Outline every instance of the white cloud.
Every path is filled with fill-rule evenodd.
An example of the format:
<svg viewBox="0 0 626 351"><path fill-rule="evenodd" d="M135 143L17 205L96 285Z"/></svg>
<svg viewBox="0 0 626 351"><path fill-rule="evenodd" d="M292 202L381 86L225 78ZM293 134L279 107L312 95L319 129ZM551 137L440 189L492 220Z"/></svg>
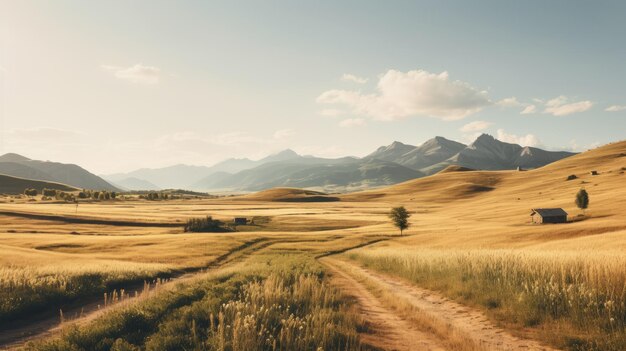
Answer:
<svg viewBox="0 0 626 351"><path fill-rule="evenodd" d="M536 136L532 134L528 134L524 136L519 136L512 134L508 134L502 129L497 129L497 139L504 142L518 144L522 146L538 146L542 144Z"/></svg>
<svg viewBox="0 0 626 351"><path fill-rule="evenodd" d="M321 115L329 117L335 117L344 113L343 111L336 109L323 109L320 113Z"/></svg>
<svg viewBox="0 0 626 351"><path fill-rule="evenodd" d="M544 113L551 114L555 116L564 116L589 110L593 105L592 101L585 100L587 101L572 102L570 103L568 98L564 96L560 96L550 100L546 103L546 107Z"/></svg>
<svg viewBox="0 0 626 351"><path fill-rule="evenodd" d="M488 128L492 123L484 121L474 121L464 125L460 130L467 133L472 132L476 132L484 130Z"/></svg>
<svg viewBox="0 0 626 351"><path fill-rule="evenodd" d="M448 120L458 120L475 113L491 104L487 92L475 88L466 82L458 81L451 81L447 72L435 74L422 70L414 70L407 73L394 70L390 70L381 76L377 85L377 92L372 94L364 94L359 91L341 90L330 90L321 94L316 101L323 104L342 104L350 108L353 114L369 116L379 120L392 120L412 116L428 116Z"/></svg>
<svg viewBox="0 0 626 351"><path fill-rule="evenodd" d="M518 101L516 97L510 97L498 101L496 104L500 106L507 107L517 107L525 105Z"/></svg>
<svg viewBox="0 0 626 351"><path fill-rule="evenodd" d="M533 114L537 112L537 108L536 105L527 105L521 112L521 114Z"/></svg>
<svg viewBox="0 0 626 351"><path fill-rule="evenodd" d="M613 105L605 109L605 111L610 112L617 112L621 111L626 110L626 106L622 105Z"/></svg>
<svg viewBox="0 0 626 351"><path fill-rule="evenodd" d="M283 139L288 138L294 135L295 133L296 132L292 129L280 129L282 130L278 130L273 134L274 139Z"/></svg>
<svg viewBox="0 0 626 351"><path fill-rule="evenodd" d="M134 66L126 67L122 67L106 65L100 66L104 69L113 73L116 78L138 84L142 84L151 85L160 83L161 70L157 67L151 66L147 66L140 64L135 64Z"/></svg>
<svg viewBox="0 0 626 351"><path fill-rule="evenodd" d="M355 82L353 83L361 84L365 84L368 80L369 79L360 77L350 74L343 74L341 78L342 81Z"/></svg>
<svg viewBox="0 0 626 351"><path fill-rule="evenodd" d="M364 119L358 118L349 118L351 119L346 119L340 122L338 126L346 128L363 126L366 124Z"/></svg>

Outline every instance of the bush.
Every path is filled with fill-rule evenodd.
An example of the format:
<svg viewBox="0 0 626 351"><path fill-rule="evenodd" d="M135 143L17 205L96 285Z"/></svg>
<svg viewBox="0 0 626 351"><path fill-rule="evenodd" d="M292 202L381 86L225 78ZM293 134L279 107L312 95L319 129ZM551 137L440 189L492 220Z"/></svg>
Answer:
<svg viewBox="0 0 626 351"><path fill-rule="evenodd" d="M218 220L214 220L211 216L206 216L206 218L194 218L188 219L184 227L184 232L225 232L232 231L232 229L224 227L224 223Z"/></svg>
<svg viewBox="0 0 626 351"><path fill-rule="evenodd" d="M38 191L39 190L35 189L28 188L24 190L24 195L29 196L36 196L38 195Z"/></svg>
<svg viewBox="0 0 626 351"><path fill-rule="evenodd" d="M44 188L42 192L43 196L50 197L56 197L56 195L57 191L53 189L46 189Z"/></svg>

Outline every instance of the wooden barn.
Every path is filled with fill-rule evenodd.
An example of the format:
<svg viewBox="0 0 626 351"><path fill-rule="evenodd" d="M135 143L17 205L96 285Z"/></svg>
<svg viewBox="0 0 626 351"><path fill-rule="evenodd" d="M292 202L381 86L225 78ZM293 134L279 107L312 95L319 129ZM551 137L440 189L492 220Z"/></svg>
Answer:
<svg viewBox="0 0 626 351"><path fill-rule="evenodd" d="M234 217L233 223L236 225L246 225L247 223L247 218L243 217L236 217L235 219Z"/></svg>
<svg viewBox="0 0 626 351"><path fill-rule="evenodd" d="M566 223L568 215L566 211L561 208L538 208L536 209L532 209L531 213L531 217L532 223L542 224L545 223Z"/></svg>

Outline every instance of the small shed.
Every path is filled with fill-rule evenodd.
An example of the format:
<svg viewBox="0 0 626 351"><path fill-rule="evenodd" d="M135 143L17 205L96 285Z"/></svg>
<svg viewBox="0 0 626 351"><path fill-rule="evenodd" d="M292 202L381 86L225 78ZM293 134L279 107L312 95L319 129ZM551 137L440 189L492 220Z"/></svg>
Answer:
<svg viewBox="0 0 626 351"><path fill-rule="evenodd" d="M531 210L531 217L532 223L542 224L547 223L566 223L568 214L561 208L539 208Z"/></svg>
<svg viewBox="0 0 626 351"><path fill-rule="evenodd" d="M234 217L233 223L236 225L246 225L247 223L247 218L243 217L236 217L235 219Z"/></svg>
<svg viewBox="0 0 626 351"><path fill-rule="evenodd" d="M594 176L598 175L598 171L594 170L590 171L590 173L593 177Z"/></svg>

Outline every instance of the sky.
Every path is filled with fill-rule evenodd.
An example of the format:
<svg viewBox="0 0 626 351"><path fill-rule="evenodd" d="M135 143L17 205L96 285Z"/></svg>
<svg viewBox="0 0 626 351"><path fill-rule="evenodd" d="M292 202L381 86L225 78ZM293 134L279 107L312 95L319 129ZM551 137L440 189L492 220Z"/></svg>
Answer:
<svg viewBox="0 0 626 351"><path fill-rule="evenodd" d="M0 5L0 153L15 152L31 158L78 164L93 172L103 174L180 164L209 165L230 157L258 158L287 148L320 157L363 156L394 141L417 145L437 135L468 143L481 133L488 133L501 140L553 150L585 150L626 137L626 20L626 2L620 1L340 1L55 1L1 0Z"/></svg>

